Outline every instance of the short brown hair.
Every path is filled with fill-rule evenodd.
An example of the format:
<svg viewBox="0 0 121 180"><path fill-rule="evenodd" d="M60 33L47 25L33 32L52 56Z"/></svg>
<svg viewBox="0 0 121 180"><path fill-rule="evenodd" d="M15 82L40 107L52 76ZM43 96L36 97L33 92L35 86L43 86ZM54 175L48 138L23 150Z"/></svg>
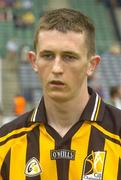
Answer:
<svg viewBox="0 0 121 180"><path fill-rule="evenodd" d="M91 19L80 12L72 9L61 8L61 9L52 10L45 13L40 19L40 21L36 30L35 35L34 41L34 45L35 51L38 41L38 35L41 30L57 30L64 33L69 32L67 31L81 32L81 34L84 30L86 34L86 41L88 49L88 54L90 55L95 54L95 28L93 24Z"/></svg>

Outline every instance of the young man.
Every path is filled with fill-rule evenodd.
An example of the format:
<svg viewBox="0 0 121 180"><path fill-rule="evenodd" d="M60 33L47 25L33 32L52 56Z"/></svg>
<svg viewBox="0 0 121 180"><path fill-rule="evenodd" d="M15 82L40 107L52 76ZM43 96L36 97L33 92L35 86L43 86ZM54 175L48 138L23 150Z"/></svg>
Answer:
<svg viewBox="0 0 121 180"><path fill-rule="evenodd" d="M43 89L43 96L38 106L32 111L27 113L10 123L1 128L0 133L0 171L1 179L10 180L41 180L93 180L117 180L121 179L121 111L104 103L97 93L96 93L90 88L88 88L87 81L88 77L92 75L100 60L99 56L95 54L95 30L94 26L88 17L77 11L69 9L57 9L46 13L40 20L35 36L35 52L29 52L28 56L35 72L37 72L41 81Z"/></svg>

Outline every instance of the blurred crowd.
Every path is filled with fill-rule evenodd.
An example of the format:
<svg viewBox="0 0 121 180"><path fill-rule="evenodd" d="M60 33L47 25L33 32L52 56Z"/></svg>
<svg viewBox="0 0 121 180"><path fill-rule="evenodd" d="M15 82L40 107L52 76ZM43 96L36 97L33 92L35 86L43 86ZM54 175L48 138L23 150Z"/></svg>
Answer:
<svg viewBox="0 0 121 180"><path fill-rule="evenodd" d="M116 85L118 86L112 86L110 89L110 103L114 106L120 109L121 109L121 85Z"/></svg>
<svg viewBox="0 0 121 180"><path fill-rule="evenodd" d="M33 1L29 0L0 0L0 21L6 21L13 20L14 22L15 27L18 28L18 27L20 28L24 28L31 27L35 22L35 18L34 14L32 10L33 6Z"/></svg>

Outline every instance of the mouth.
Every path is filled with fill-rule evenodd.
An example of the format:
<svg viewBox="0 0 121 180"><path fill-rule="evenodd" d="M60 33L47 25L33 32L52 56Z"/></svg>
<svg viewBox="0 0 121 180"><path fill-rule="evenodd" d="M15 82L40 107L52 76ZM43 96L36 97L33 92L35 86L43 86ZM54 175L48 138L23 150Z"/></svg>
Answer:
<svg viewBox="0 0 121 180"><path fill-rule="evenodd" d="M56 86L64 86L65 84L61 81L57 80L54 80L50 81L50 84Z"/></svg>

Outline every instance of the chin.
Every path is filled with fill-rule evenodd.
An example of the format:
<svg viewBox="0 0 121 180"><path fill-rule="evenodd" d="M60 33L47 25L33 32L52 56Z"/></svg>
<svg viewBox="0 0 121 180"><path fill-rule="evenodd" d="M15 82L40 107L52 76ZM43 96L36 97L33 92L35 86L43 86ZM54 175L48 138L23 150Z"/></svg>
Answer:
<svg viewBox="0 0 121 180"><path fill-rule="evenodd" d="M49 99L50 98L57 102L65 102L69 100L70 99L68 95L63 93L52 93L47 95L49 95Z"/></svg>

